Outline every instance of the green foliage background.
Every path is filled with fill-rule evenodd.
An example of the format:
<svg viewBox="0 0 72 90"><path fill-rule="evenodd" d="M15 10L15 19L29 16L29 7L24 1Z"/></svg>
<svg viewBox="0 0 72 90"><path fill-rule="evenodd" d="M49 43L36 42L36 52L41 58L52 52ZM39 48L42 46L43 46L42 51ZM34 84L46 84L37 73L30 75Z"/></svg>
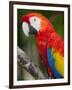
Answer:
<svg viewBox="0 0 72 90"><path fill-rule="evenodd" d="M39 57L37 48L35 43L35 39L33 35L31 35L28 37L25 36L22 30L22 26L21 19L22 15L25 15L32 12L36 12L41 14L48 18L49 19L55 14L60 13L58 12L62 13L58 16L56 18L52 23L57 33L62 37L64 37L64 12L59 12L61 11L57 12L59 11L47 11L43 10L45 11L41 10L30 10L18 9L17 12L17 30L18 28L17 33L17 38L18 36L17 40L17 44L21 49L25 51L28 56L28 58L29 56L32 61L33 59L33 62L39 66L44 74L47 75L46 69L44 68L42 63L41 62L40 57ZM18 80L22 80L22 79L21 75L19 78L18 76Z"/></svg>

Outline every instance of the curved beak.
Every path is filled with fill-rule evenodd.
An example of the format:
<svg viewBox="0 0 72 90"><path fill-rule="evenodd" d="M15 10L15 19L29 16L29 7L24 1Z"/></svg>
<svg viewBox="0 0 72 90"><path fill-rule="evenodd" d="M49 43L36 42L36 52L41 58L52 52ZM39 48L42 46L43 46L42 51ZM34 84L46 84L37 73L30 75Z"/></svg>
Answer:
<svg viewBox="0 0 72 90"><path fill-rule="evenodd" d="M28 34L35 34L33 35L37 34L37 30L31 26L31 25L26 22L23 22L22 24L22 28L25 35L28 36L30 35Z"/></svg>

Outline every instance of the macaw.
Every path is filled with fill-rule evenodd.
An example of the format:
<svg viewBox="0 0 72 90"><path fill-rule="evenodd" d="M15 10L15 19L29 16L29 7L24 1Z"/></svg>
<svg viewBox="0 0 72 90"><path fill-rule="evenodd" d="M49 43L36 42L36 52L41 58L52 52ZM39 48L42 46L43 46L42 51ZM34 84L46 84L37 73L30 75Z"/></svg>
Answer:
<svg viewBox="0 0 72 90"><path fill-rule="evenodd" d="M62 37L58 35L58 34L55 30L53 25L51 23L48 18L47 18L41 14L37 13L28 13L27 15L23 15L21 18L22 25L22 29L24 33L28 38L30 34L33 34L35 37L36 43L38 50L38 52L40 56L41 60L45 66L47 70L50 77L53 78L63 78L64 76L64 42Z"/></svg>

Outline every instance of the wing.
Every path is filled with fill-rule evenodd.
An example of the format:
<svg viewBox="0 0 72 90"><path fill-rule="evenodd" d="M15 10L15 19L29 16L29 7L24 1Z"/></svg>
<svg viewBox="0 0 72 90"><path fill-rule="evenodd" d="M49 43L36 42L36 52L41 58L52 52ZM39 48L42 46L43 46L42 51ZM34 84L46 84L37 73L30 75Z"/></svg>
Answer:
<svg viewBox="0 0 72 90"><path fill-rule="evenodd" d="M61 56L59 52L53 52L53 50L49 48L47 50L47 54L48 62L50 66L51 70L52 68L52 72L53 72L55 77L58 78L62 78L64 75L64 63L63 56Z"/></svg>

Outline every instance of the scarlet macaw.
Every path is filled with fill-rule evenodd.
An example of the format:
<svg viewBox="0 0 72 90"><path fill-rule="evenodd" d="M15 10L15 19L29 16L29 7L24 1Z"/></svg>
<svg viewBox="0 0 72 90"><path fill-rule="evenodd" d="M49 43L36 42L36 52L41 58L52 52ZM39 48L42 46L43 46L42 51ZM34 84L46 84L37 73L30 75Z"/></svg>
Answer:
<svg viewBox="0 0 72 90"><path fill-rule="evenodd" d="M48 71L49 76L52 78L63 78L64 76L64 42L62 38L58 35L50 21L49 22L48 18L44 17L44 16L38 13L30 13L26 15L23 15L21 19L22 23L22 29L25 35L28 36L30 35L28 34L33 34L35 35L36 45L37 43L38 50L40 57Z"/></svg>

